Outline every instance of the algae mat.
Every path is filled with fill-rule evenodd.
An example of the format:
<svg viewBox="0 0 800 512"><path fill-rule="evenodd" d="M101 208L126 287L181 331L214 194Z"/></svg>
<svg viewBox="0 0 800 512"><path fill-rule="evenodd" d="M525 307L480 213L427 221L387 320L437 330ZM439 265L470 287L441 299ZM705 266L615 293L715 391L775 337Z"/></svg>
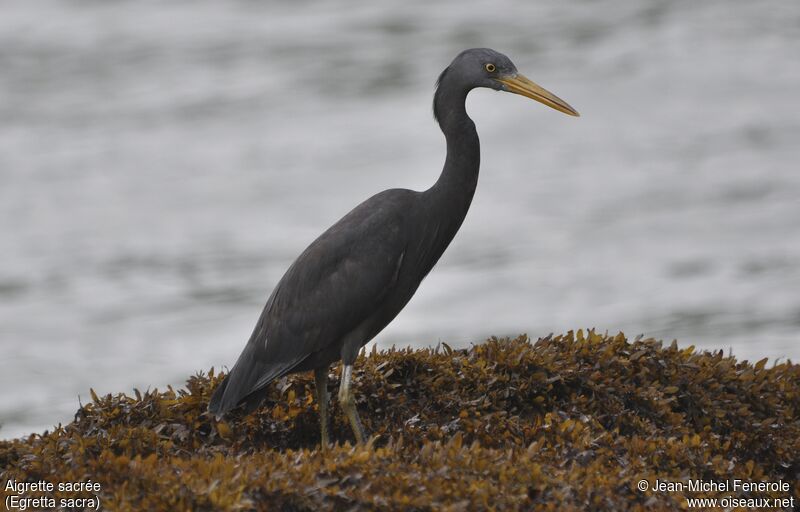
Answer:
<svg viewBox="0 0 800 512"><path fill-rule="evenodd" d="M318 445L318 421L311 374L294 375L269 386L263 406L250 414L240 411L219 423L205 413L208 397L222 376L212 371L189 378L185 389L96 397L77 411L74 422L48 433L0 443L0 465L3 499L50 499L63 508L83 509L98 504L106 510L670 510L751 507L790 509L800 504L800 365L788 361L776 364L740 362L720 353L701 353L652 340L628 341L623 335L609 336L581 330L532 342L526 337L490 340L467 349L388 350L359 357L355 384L362 421L374 436L366 447L352 446L352 435L333 398L332 438L339 443L322 453Z"/></svg>

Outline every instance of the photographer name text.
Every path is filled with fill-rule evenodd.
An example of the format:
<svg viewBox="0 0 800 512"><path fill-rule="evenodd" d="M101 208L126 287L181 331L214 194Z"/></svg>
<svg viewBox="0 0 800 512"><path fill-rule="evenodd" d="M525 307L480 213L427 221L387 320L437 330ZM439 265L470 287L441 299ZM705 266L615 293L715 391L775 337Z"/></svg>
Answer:
<svg viewBox="0 0 800 512"><path fill-rule="evenodd" d="M686 482L680 481L664 481L657 478L651 485L652 492L788 492L790 489L790 483L780 480L774 482L758 481L750 481L738 479L726 480L710 480L690 479Z"/></svg>

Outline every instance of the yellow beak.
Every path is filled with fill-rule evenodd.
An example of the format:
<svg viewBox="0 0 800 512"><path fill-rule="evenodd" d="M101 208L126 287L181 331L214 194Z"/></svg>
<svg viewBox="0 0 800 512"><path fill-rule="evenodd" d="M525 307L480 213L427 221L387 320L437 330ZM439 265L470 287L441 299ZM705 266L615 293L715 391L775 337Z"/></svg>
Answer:
<svg viewBox="0 0 800 512"><path fill-rule="evenodd" d="M580 114L567 103L552 93L520 74L511 77L497 78L496 80L505 85L505 90L510 92L528 97L566 114L578 117Z"/></svg>

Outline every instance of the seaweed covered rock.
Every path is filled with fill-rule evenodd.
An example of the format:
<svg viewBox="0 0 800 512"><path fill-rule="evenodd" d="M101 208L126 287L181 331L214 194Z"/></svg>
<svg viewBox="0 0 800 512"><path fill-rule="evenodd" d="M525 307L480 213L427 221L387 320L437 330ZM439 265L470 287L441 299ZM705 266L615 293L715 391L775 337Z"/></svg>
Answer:
<svg viewBox="0 0 800 512"><path fill-rule="evenodd" d="M238 411L219 423L205 412L209 397L223 376L212 371L189 378L186 389L100 396L79 409L70 425L22 439L0 442L2 482L98 482L102 490L93 494L57 490L43 495L71 498L96 495L107 510L573 510L683 510L689 498L781 499L772 508L800 504L800 365L738 362L719 353L696 353L693 348L665 347L653 339L630 342L624 337L572 331L532 343L526 338L490 340L466 350L438 349L375 351L357 361L355 387L359 413L372 439L366 446L352 446L352 434L333 399L331 437L340 443L324 452L319 450L319 426L311 374L292 375L268 387L263 406L249 415ZM781 489L653 490L656 482L781 482Z"/></svg>

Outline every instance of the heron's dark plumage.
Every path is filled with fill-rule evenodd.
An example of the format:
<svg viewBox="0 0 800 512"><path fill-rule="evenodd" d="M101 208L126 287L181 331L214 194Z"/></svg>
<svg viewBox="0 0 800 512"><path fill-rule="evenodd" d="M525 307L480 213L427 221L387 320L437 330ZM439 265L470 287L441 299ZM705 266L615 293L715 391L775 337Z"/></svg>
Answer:
<svg viewBox="0 0 800 512"><path fill-rule="evenodd" d="M288 373L330 364L342 357L340 352L342 342L349 342L356 355L363 336L373 336L383 327L382 322L396 293L409 234L409 223L403 212L415 208L417 192L393 188L376 195L359 205L315 240L295 261L277 285L266 305L246 347L223 384L215 392L210 405L211 412L222 414L233 408L243 399L262 388L271 381ZM327 350L332 344L337 350Z"/></svg>
<svg viewBox="0 0 800 512"><path fill-rule="evenodd" d="M328 366L341 358L346 366L352 366L360 348L381 331L404 307L450 243L465 217L476 188L480 161L479 140L474 124L465 111L466 96L475 86L505 90L498 77L516 77L516 69L507 57L490 49L472 49L460 53L439 77L434 98L434 115L447 139L447 156L440 177L430 189L420 192L403 189L386 190L364 201L316 239L294 262L273 291L245 348L229 374L214 392L209 407L210 412L221 415L241 404L258 404L261 390L273 380L289 373L306 370L325 371L317 376L318 397L324 397ZM344 376L339 398L348 409L355 431L361 430L348 388ZM324 441L327 435L324 417L322 430Z"/></svg>

